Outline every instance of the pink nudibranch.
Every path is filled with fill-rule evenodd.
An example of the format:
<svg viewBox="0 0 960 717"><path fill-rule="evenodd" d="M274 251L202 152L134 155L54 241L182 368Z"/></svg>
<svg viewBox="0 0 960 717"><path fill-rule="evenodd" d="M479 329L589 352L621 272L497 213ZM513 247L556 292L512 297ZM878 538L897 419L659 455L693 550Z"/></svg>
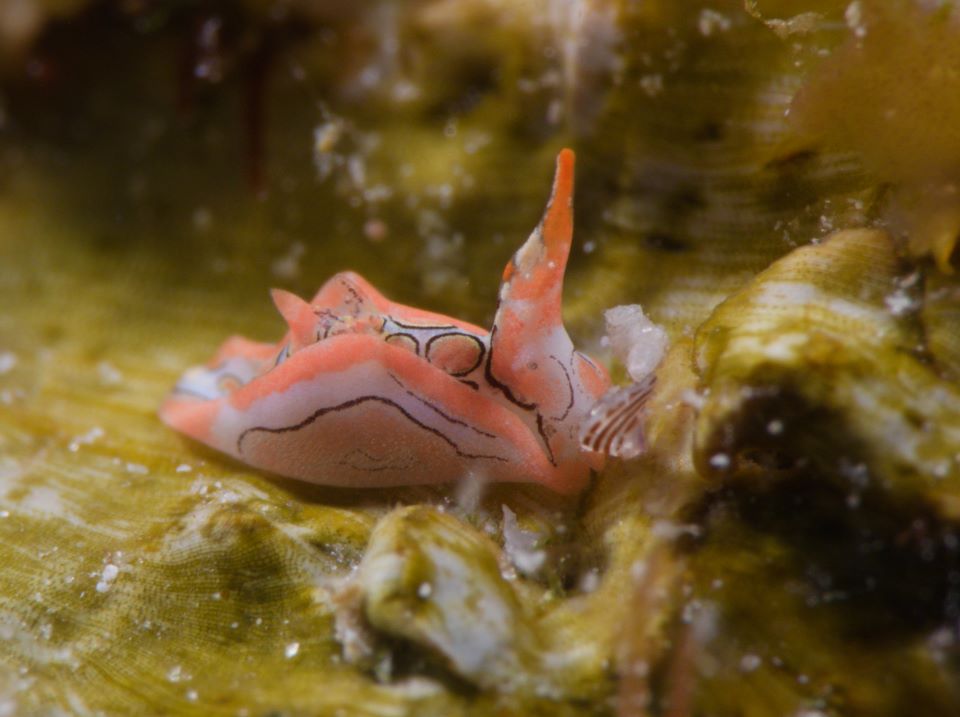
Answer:
<svg viewBox="0 0 960 717"><path fill-rule="evenodd" d="M574 152L566 148L559 154L551 196L541 222L505 267L498 302L492 331L449 317L391 302L357 274L345 271L330 278L309 303L285 291L273 290L273 300L290 328L279 344L261 344L235 336L224 343L209 364L186 371L160 409L161 420L180 432L259 469L320 484L363 487L449 482L471 474L486 480L541 483L563 494L579 491L587 484L591 470L602 467L604 455L581 449L580 434L583 419L611 385L606 369L575 349L561 319L562 282L572 239Z"/></svg>

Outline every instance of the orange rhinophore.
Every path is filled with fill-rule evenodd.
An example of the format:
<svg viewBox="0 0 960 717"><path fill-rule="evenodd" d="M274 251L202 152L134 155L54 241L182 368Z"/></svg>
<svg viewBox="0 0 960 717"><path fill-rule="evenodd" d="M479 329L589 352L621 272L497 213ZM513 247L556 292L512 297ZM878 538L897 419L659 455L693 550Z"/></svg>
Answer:
<svg viewBox="0 0 960 717"><path fill-rule="evenodd" d="M565 494L584 488L591 470L600 468L605 456L581 449L581 423L611 384L606 369L575 350L561 320L562 281L572 239L573 152L566 149L559 154L551 198L541 222L505 268L492 331L456 319L390 302L359 275L347 271L333 276L309 303L286 291L274 290L272 299L290 328L278 345L262 344L235 337L226 342L208 365L187 370L161 407L159 416L174 429L259 469L320 484L365 487L448 482L472 474L493 481L538 482Z"/></svg>

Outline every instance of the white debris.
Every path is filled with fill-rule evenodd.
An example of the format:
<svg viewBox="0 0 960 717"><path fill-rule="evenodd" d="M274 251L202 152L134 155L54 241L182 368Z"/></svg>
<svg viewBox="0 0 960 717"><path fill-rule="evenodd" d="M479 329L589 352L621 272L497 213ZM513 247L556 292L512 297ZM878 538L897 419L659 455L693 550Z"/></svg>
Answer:
<svg viewBox="0 0 960 717"><path fill-rule="evenodd" d="M433 591L432 585L428 582L423 582L418 586L417 593L418 597L425 600L429 598Z"/></svg>
<svg viewBox="0 0 960 717"><path fill-rule="evenodd" d="M96 583L96 592L104 593L108 591L119 574L119 568L112 563L108 563L104 567L100 576L100 580Z"/></svg>
<svg viewBox="0 0 960 717"><path fill-rule="evenodd" d="M546 559L545 551L536 547L541 536L532 531L525 530L520 527L515 514L508 506L502 505L504 548L506 555L519 572L526 576L533 576L540 570Z"/></svg>
<svg viewBox="0 0 960 717"><path fill-rule="evenodd" d="M74 438L68 446L69 452L77 452L81 446L90 445L105 435L104 430L97 425L86 432Z"/></svg>
<svg viewBox="0 0 960 717"><path fill-rule="evenodd" d="M299 652L300 648L300 642L292 642L285 646L284 654L287 659L291 659L295 657Z"/></svg>
<svg viewBox="0 0 960 717"><path fill-rule="evenodd" d="M16 366L18 361L17 357L13 352L5 351L0 353L0 376L9 372Z"/></svg>
<svg viewBox="0 0 960 717"><path fill-rule="evenodd" d="M710 457L709 462L710 466L719 470L724 470L730 467L731 463L730 457L723 453L717 453Z"/></svg>
<svg viewBox="0 0 960 717"><path fill-rule="evenodd" d="M662 75L657 73L644 75L640 78L639 83L642 90L650 97L654 97L660 94L663 90L664 84Z"/></svg>
<svg viewBox="0 0 960 717"><path fill-rule="evenodd" d="M906 314L917 312L921 306L921 302L916 299L910 292L901 287L885 297L884 302L888 310L895 316L902 316Z"/></svg>
<svg viewBox="0 0 960 717"><path fill-rule="evenodd" d="M346 128L344 122L338 118L331 118L330 120L314 128L314 161L318 176L322 181L331 175L339 159L334 153L338 143L344 135Z"/></svg>
<svg viewBox="0 0 960 717"><path fill-rule="evenodd" d="M815 12L804 12L786 19L776 18L765 18L757 7L757 0L745 0L744 6L747 12L753 17L761 21L779 37L783 40L794 34L807 34L816 29L823 21L823 16Z"/></svg>
<svg viewBox="0 0 960 717"><path fill-rule="evenodd" d="M192 466L186 463L181 463L176 467L175 471L178 473L187 473L192 471Z"/></svg>
<svg viewBox="0 0 960 717"><path fill-rule="evenodd" d="M844 15L847 26L851 29L856 37L861 39L866 36L867 32L863 16L863 9L860 0L855 0L847 6Z"/></svg>
<svg viewBox="0 0 960 717"><path fill-rule="evenodd" d="M662 359L668 347L669 340L665 330L646 317L640 305L622 305L607 310L604 315L606 324L607 340L616 358L623 363L632 379L638 383L653 372Z"/></svg>
<svg viewBox="0 0 960 717"><path fill-rule="evenodd" d="M588 594L594 592L599 586L601 581L599 572L595 567L585 572L580 578L579 585L581 592Z"/></svg>
<svg viewBox="0 0 960 717"><path fill-rule="evenodd" d="M201 206L195 209L191 217L194 230L199 233L205 233L209 231L213 223L213 215L209 208Z"/></svg>
<svg viewBox="0 0 960 717"><path fill-rule="evenodd" d="M729 30L732 25L731 20L724 15L714 10L704 8L701 12L698 19L698 28L701 34L706 37Z"/></svg>
<svg viewBox="0 0 960 717"><path fill-rule="evenodd" d="M109 362L104 360L97 364L97 370L99 378L102 384L110 386L117 385L121 383L123 379L122 373L114 366Z"/></svg>
<svg viewBox="0 0 960 717"><path fill-rule="evenodd" d="M479 472L475 472L471 471L460 480L457 486L455 498L456 504L460 510L466 513L474 513L479 507L489 481L486 476Z"/></svg>
<svg viewBox="0 0 960 717"><path fill-rule="evenodd" d="M422 92L419 86L407 80L398 80L393 83L391 94L393 100L398 103L409 102L415 100L421 96Z"/></svg>
<svg viewBox="0 0 960 717"><path fill-rule="evenodd" d="M371 218L364 223L363 230L365 237L373 242L379 242L384 240L387 236L389 232L389 227L383 220L376 218Z"/></svg>
<svg viewBox="0 0 960 717"><path fill-rule="evenodd" d="M740 670L745 673L753 672L761 666L762 662L762 658L756 654L748 653L743 656L740 661Z"/></svg>
<svg viewBox="0 0 960 717"><path fill-rule="evenodd" d="M303 243L298 241L293 243L285 254L274 261L271 266L272 273L279 278L290 279L297 277L300 272L300 261L305 253L305 247Z"/></svg>
<svg viewBox="0 0 960 717"><path fill-rule="evenodd" d="M125 465L125 469L127 473L138 475L146 475L149 473L149 469L144 465L132 462L127 462Z"/></svg>

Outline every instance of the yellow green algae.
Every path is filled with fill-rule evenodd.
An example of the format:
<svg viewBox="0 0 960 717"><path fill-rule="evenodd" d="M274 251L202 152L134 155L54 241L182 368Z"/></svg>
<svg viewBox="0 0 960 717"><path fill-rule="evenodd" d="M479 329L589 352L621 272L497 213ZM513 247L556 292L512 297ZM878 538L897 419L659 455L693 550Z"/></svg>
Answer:
<svg viewBox="0 0 960 717"><path fill-rule="evenodd" d="M957 483L957 286L951 263L954 240L956 20L951 5L916 2L499 2L152 4L26 2L34 17L0 55L0 714L447 715L947 715L960 711L955 624L960 614ZM357 269L392 298L486 324L493 315L499 272L543 211L554 154L563 145L578 150L577 233L565 294L567 323L581 346L602 354L602 308L638 301L674 338L649 406L649 452L638 461L610 464L581 497L562 498L535 487L495 486L476 494L457 486L356 492L269 478L179 438L159 423L155 408L183 368L202 360L231 332L271 341L281 330L266 293L275 284L308 295L337 269Z"/></svg>

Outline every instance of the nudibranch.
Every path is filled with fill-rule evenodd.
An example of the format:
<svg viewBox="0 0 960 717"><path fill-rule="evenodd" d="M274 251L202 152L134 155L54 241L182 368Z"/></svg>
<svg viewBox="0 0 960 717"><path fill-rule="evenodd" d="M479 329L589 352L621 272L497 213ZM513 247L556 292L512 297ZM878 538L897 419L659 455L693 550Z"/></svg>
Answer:
<svg viewBox="0 0 960 717"><path fill-rule="evenodd" d="M206 366L187 370L159 410L163 421L182 433L253 466L280 475L328 485L367 487L448 482L470 475L489 481L537 482L564 494L580 491L605 455L581 448L581 423L611 384L606 369L575 349L561 319L562 281L572 241L574 154L567 148L559 153L551 197L541 221L504 269L492 330L488 331L458 319L394 303L354 272L340 272L327 281L310 302L278 289L271 296L290 329L278 344L256 343L240 337L229 338Z"/></svg>

